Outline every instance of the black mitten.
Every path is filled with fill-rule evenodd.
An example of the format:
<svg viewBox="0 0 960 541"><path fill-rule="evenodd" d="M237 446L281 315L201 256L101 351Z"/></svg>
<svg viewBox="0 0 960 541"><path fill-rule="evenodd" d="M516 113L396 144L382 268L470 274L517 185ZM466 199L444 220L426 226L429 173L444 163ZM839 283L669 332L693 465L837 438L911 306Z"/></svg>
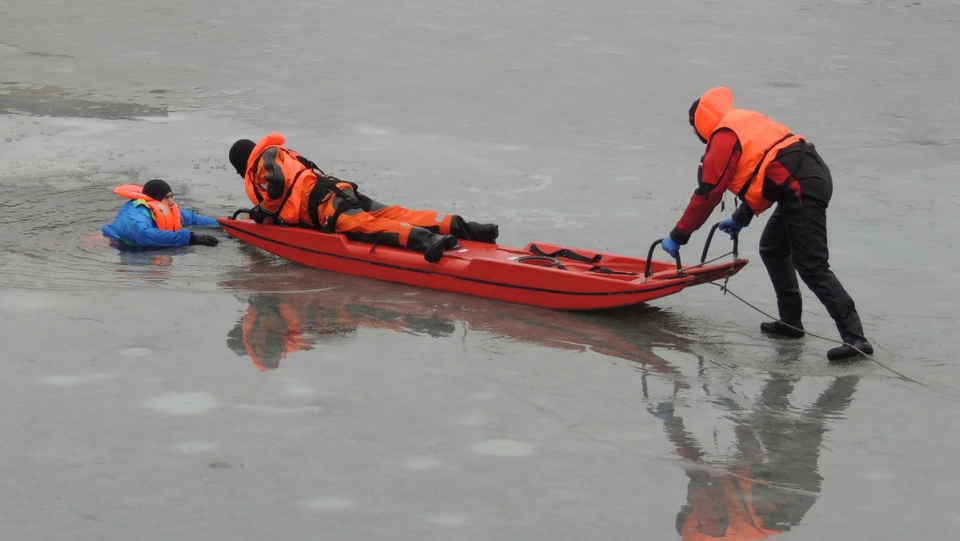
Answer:
<svg viewBox="0 0 960 541"><path fill-rule="evenodd" d="M209 235L198 234L191 232L190 236L189 245L197 245L214 246L218 245L219 241L217 238Z"/></svg>

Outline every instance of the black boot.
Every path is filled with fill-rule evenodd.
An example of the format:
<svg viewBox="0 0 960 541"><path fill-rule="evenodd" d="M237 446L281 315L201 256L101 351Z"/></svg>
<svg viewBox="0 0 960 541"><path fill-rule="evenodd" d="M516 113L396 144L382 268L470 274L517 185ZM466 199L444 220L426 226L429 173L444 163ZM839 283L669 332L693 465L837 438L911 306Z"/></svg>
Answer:
<svg viewBox="0 0 960 541"><path fill-rule="evenodd" d="M499 229L497 224L488 223L484 224L476 222L468 222L458 215L454 215L451 222L450 233L460 239L469 240L487 243L494 243L499 235Z"/></svg>
<svg viewBox="0 0 960 541"><path fill-rule="evenodd" d="M470 225L472 230L471 239L479 242L495 244L499 234L499 228L497 224L490 223L488 224L481 224L474 222L469 222L468 225Z"/></svg>
<svg viewBox="0 0 960 541"><path fill-rule="evenodd" d="M847 344L854 344L860 341L866 342L863 328L861 320L857 312L853 311L844 317L836 319L836 325L842 341Z"/></svg>
<svg viewBox="0 0 960 541"><path fill-rule="evenodd" d="M835 361L847 359L859 356L861 353L869 355L873 353L872 345L865 338L861 320L857 312L853 311L845 316L836 320L837 327L839 331L844 345L829 350L827 354L828 360Z"/></svg>
<svg viewBox="0 0 960 541"><path fill-rule="evenodd" d="M459 246L457 239L451 235L435 235L435 237L427 247L424 253L424 258L427 262L434 263L438 262L442 257L445 250L455 248Z"/></svg>
<svg viewBox="0 0 960 541"><path fill-rule="evenodd" d="M778 321L773 321L769 322L763 322L760 327L762 332L787 338L802 338L805 334L802 324L798 322L790 324L785 324Z"/></svg>
<svg viewBox="0 0 960 541"><path fill-rule="evenodd" d="M844 345L830 349L827 354L828 361L838 361L852 358L862 355L860 354L872 355L874 351L872 346L866 339L860 339Z"/></svg>
<svg viewBox="0 0 960 541"><path fill-rule="evenodd" d="M444 249L449 250L460 248L460 245L457 238L452 235L443 235Z"/></svg>
<svg viewBox="0 0 960 541"><path fill-rule="evenodd" d="M447 249L458 247L457 239L451 235L443 235L432 232L425 228L415 227L411 229L406 247L409 249L424 253L425 260L432 263L437 261L442 258L443 252Z"/></svg>

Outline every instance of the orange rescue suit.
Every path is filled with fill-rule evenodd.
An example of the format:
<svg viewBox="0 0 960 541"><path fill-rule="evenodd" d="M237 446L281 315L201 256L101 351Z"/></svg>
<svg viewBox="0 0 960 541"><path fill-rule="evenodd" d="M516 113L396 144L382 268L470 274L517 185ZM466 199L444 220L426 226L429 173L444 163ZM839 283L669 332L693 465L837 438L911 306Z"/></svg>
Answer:
<svg viewBox="0 0 960 541"><path fill-rule="evenodd" d="M259 203L262 209L272 215L279 217L280 221L289 225L308 224L312 222L307 208L308 198L303 195L310 194L317 182L316 172L302 163L297 152L282 147L286 138L278 133L271 133L261 139L250 154L245 175L245 186L247 194L251 201Z"/></svg>
<svg viewBox="0 0 960 541"><path fill-rule="evenodd" d="M422 228L424 234L450 234L454 216L450 215L440 216L437 211L407 209L396 205L388 206L376 202L360 194L355 184L325 175L310 161L284 146L286 139L281 133L270 133L258 142L251 152L244 175L246 192L251 202L258 204L263 211L279 220L282 224L311 226L321 230L366 236L363 240L424 250L429 239L423 235L411 238L413 231Z"/></svg>

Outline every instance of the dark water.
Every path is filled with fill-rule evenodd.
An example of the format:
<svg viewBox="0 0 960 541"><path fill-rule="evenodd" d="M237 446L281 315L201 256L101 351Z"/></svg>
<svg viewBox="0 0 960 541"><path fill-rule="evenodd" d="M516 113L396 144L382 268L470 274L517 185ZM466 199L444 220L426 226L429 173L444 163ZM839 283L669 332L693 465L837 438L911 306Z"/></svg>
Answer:
<svg viewBox="0 0 960 541"><path fill-rule="evenodd" d="M0 214L0 332L7 369L0 378L0 457L6 489L0 499L0 523L10 539L826 539L946 538L960 527L955 484L960 373L955 360L959 258L955 254L960 107L955 100L958 5L953 2L687 2L681 6L561 2L273 3L268 17L260 5L135 4L103 1L1 4L0 157L5 201ZM220 246L139 252L119 252L97 233L121 205L112 187L162 176L171 182L181 205L209 215L228 215L248 202L225 157L233 140L278 131L328 172L360 183L377 199L499 222L505 245L540 241L638 255L673 226L694 187L699 146L685 122L690 101L716 84L733 87L739 107L760 109L814 140L833 172L837 188L829 211L832 267L856 299L876 360L831 366L823 356L837 333L821 306L805 291L807 339L786 343L760 335L759 324L775 305L755 248L762 222L744 230L739 248L753 262L729 283L732 294L704 285L635 309L585 314L554 312L320 272L285 262L218 233ZM705 230L686 252L698 253Z"/></svg>

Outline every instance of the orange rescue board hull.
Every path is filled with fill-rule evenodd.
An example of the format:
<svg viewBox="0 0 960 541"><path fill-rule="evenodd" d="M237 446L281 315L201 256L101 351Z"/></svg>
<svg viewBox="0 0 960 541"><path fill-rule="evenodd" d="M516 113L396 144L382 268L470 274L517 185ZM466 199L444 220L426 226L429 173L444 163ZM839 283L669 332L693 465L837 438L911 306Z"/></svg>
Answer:
<svg viewBox="0 0 960 541"><path fill-rule="evenodd" d="M748 261L742 258L721 264L686 267L681 275L673 262L651 262L649 278L644 276L648 260L613 254L600 253L544 243L532 243L521 249L460 239L461 248L447 251L438 263L427 263L420 252L353 241L342 235L323 233L312 229L258 224L250 220L220 217L218 221L226 232L244 242L286 259L318 269L523 304L562 310L598 310L636 305L676 293L689 286L719 279L739 271ZM582 262L560 255L553 257L544 256L564 249L598 261Z"/></svg>

